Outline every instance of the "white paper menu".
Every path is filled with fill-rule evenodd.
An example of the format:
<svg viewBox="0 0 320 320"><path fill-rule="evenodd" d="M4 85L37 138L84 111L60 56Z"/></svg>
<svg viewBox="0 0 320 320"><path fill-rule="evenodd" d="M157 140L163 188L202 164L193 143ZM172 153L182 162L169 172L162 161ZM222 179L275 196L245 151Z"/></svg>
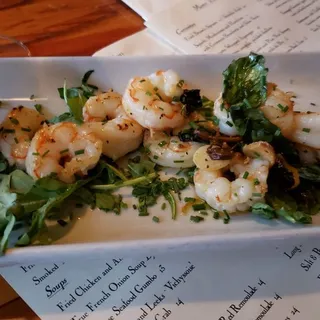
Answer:
<svg viewBox="0 0 320 320"><path fill-rule="evenodd" d="M320 49L320 44L318 40L320 35L320 0L239 0L235 1L217 0L185 0L151 17L146 23L148 27L176 48L188 54L207 53L233 53L254 51L263 53L280 52L315 51Z"/></svg>
<svg viewBox="0 0 320 320"><path fill-rule="evenodd" d="M116 42L96 52L93 56L113 56L136 55L144 56L161 55L168 55L177 54L178 50L159 40L159 38L151 33L147 28L143 30Z"/></svg>
<svg viewBox="0 0 320 320"><path fill-rule="evenodd" d="M161 11L169 8L181 1L184 1L182 0L121 0L129 6L136 12L145 20L148 20L153 14L161 12Z"/></svg>
<svg viewBox="0 0 320 320"><path fill-rule="evenodd" d="M264 241L231 247L226 244L212 251L188 252L130 258L122 256L120 251L117 256L106 256L86 263L85 257L81 260L62 263L54 262L44 265L23 265L1 269L2 275L43 320L59 319L64 320L112 320L116 319L123 320L179 319L190 320L196 319L235 320L261 319L272 320L317 320L320 315L319 303L320 289L320 237L313 237L308 239L296 237L290 240Z"/></svg>

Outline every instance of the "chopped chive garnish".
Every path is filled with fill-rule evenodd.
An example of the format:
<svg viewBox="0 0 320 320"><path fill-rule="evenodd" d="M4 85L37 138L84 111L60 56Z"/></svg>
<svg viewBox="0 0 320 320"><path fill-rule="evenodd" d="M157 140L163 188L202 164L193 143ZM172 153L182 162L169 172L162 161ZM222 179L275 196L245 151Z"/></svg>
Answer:
<svg viewBox="0 0 320 320"><path fill-rule="evenodd" d="M33 93L30 97L30 100L32 100L36 97L35 96Z"/></svg>
<svg viewBox="0 0 320 320"><path fill-rule="evenodd" d="M48 150L44 152L42 156L43 157L44 157L51 151L49 150Z"/></svg>
<svg viewBox="0 0 320 320"><path fill-rule="evenodd" d="M143 106L143 110L146 110L146 106L144 104Z"/></svg>
<svg viewBox="0 0 320 320"><path fill-rule="evenodd" d="M163 100L159 93L155 92L157 93L155 93L160 100L163 101ZM159 107L159 109L160 109L160 108ZM163 108L162 109L163 111Z"/></svg>
<svg viewBox="0 0 320 320"><path fill-rule="evenodd" d="M15 136L14 140L17 145L19 142L17 138Z"/></svg>
<svg viewBox="0 0 320 320"><path fill-rule="evenodd" d="M302 131L308 133L312 130L309 128L303 128Z"/></svg>
<svg viewBox="0 0 320 320"><path fill-rule="evenodd" d="M146 81L147 80L143 79L139 81L141 83Z"/></svg>
<svg viewBox="0 0 320 320"><path fill-rule="evenodd" d="M19 121L15 118L9 118L12 123L16 125L20 124L19 123Z"/></svg>
<svg viewBox="0 0 320 320"><path fill-rule="evenodd" d="M213 116L213 120L214 124L218 126L220 121L220 120L217 116Z"/></svg>
<svg viewBox="0 0 320 320"><path fill-rule="evenodd" d="M253 193L253 195L252 193L253 197L260 197L263 195L260 193Z"/></svg>
<svg viewBox="0 0 320 320"><path fill-rule="evenodd" d="M80 149L80 150L75 151L75 155L80 155L85 153L85 150L84 149Z"/></svg>
<svg viewBox="0 0 320 320"><path fill-rule="evenodd" d="M13 129L3 129L3 133L15 133L15 130Z"/></svg>
<svg viewBox="0 0 320 320"><path fill-rule="evenodd" d="M200 211L199 213L202 215L207 216L208 215L207 211Z"/></svg>
<svg viewBox="0 0 320 320"><path fill-rule="evenodd" d="M182 88L182 87L184 84L184 80L180 80L177 84L177 87Z"/></svg>
<svg viewBox="0 0 320 320"><path fill-rule="evenodd" d="M146 93L145 94L149 96L151 96L152 95L150 91L146 91Z"/></svg>
<svg viewBox="0 0 320 320"><path fill-rule="evenodd" d="M158 145L161 147L165 146L167 143L166 141L161 141Z"/></svg>
<svg viewBox="0 0 320 320"><path fill-rule="evenodd" d="M154 87L154 91L157 92L158 91L158 87Z"/></svg>
<svg viewBox="0 0 320 320"><path fill-rule="evenodd" d="M39 154L41 153L35 152L33 153L32 154L32 155L37 156L41 155Z"/></svg>
<svg viewBox="0 0 320 320"><path fill-rule="evenodd" d="M128 208L128 204L124 202L121 201L121 205L120 203L121 207L121 208L126 209Z"/></svg>
<svg viewBox="0 0 320 320"><path fill-rule="evenodd" d="M201 203L199 204L193 204L192 207L194 211L196 211L205 210L206 208L206 207L205 203Z"/></svg>
<svg viewBox="0 0 320 320"><path fill-rule="evenodd" d="M61 150L60 153L61 154L65 153L69 151L68 147L67 149Z"/></svg>
<svg viewBox="0 0 320 320"><path fill-rule="evenodd" d="M254 185L259 185L260 183L260 182L256 177L254 180Z"/></svg>
<svg viewBox="0 0 320 320"><path fill-rule="evenodd" d="M166 208L166 203L162 203L161 208L163 210L167 209Z"/></svg>
<svg viewBox="0 0 320 320"><path fill-rule="evenodd" d="M249 101L245 98L243 101L248 108L251 108L251 105Z"/></svg>
<svg viewBox="0 0 320 320"><path fill-rule="evenodd" d="M237 198L238 195L235 191L234 196L236 196Z"/></svg>
<svg viewBox="0 0 320 320"><path fill-rule="evenodd" d="M220 218L220 213L216 210L215 209L213 216L213 218L217 220L218 219Z"/></svg>
<svg viewBox="0 0 320 320"><path fill-rule="evenodd" d="M195 198L189 197L185 197L184 200L186 202L194 202L197 200Z"/></svg>
<svg viewBox="0 0 320 320"><path fill-rule="evenodd" d="M200 216L190 216L190 221L197 223L198 223L204 220L204 218Z"/></svg>
<svg viewBox="0 0 320 320"><path fill-rule="evenodd" d="M254 155L257 157L255 158L260 158L261 155L257 152L254 152Z"/></svg>
<svg viewBox="0 0 320 320"><path fill-rule="evenodd" d="M159 157L156 155L153 156L154 159L158 159Z"/></svg>
<svg viewBox="0 0 320 320"><path fill-rule="evenodd" d="M157 216L153 216L152 220L157 223L161 222L160 221L160 220Z"/></svg>
<svg viewBox="0 0 320 320"><path fill-rule="evenodd" d="M198 128L197 124L193 121L189 122L190 127L194 129L197 129Z"/></svg>
<svg viewBox="0 0 320 320"><path fill-rule="evenodd" d="M185 161L183 160L174 160L174 163L183 163Z"/></svg>
<svg viewBox="0 0 320 320"><path fill-rule="evenodd" d="M57 220L57 222L60 226L65 227L68 223L65 221L61 219Z"/></svg>
<svg viewBox="0 0 320 320"><path fill-rule="evenodd" d="M288 111L289 107L287 106L284 107L283 105L279 104L277 105L280 110L285 113L286 112Z"/></svg>
<svg viewBox="0 0 320 320"><path fill-rule="evenodd" d="M180 102L180 97L176 96L175 95L172 99L173 102Z"/></svg>
<svg viewBox="0 0 320 320"><path fill-rule="evenodd" d="M230 121L226 121L226 123L228 126L233 127L233 125Z"/></svg>
<svg viewBox="0 0 320 320"><path fill-rule="evenodd" d="M40 104L35 104L34 107L36 110L37 111L41 114L42 114L42 105Z"/></svg>
<svg viewBox="0 0 320 320"><path fill-rule="evenodd" d="M224 224L228 224L230 220L230 217L227 211L225 210L223 210L224 214L225 214L225 218L223 220Z"/></svg>
<svg viewBox="0 0 320 320"><path fill-rule="evenodd" d="M243 178L246 179L248 178L249 174L250 173L246 171L243 175Z"/></svg>
<svg viewBox="0 0 320 320"><path fill-rule="evenodd" d="M281 132L282 131L278 128L275 132L274 135L276 136L280 136Z"/></svg>
<svg viewBox="0 0 320 320"><path fill-rule="evenodd" d="M22 127L21 130L27 132L31 132L31 129L30 128L26 128Z"/></svg>

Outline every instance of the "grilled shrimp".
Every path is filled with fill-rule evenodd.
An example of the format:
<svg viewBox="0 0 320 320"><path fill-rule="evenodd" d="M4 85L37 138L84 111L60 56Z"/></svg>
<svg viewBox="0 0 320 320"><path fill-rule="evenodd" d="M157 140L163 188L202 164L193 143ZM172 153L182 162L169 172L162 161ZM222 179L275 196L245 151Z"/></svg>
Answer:
<svg viewBox="0 0 320 320"><path fill-rule="evenodd" d="M260 109L268 120L275 125L281 130L282 135L288 138L292 135L291 134L295 127L294 114L293 108L294 104L291 100L293 94L283 92L282 90L278 89L276 85L272 83L268 83L267 99L265 103L260 108Z"/></svg>
<svg viewBox="0 0 320 320"><path fill-rule="evenodd" d="M50 126L45 126L36 133L32 140L26 159L26 165L27 173L35 179L44 177L52 173L56 173L59 179L67 183L72 183L75 179L75 174L80 175L86 175L88 171L96 166L100 158L102 149L102 142L92 133L86 133L81 126L68 122L63 122Z"/></svg>
<svg viewBox="0 0 320 320"><path fill-rule="evenodd" d="M264 114L264 115L268 120L279 128L281 132L285 137L290 138L291 134L295 127L294 114L293 107L294 103L291 100L292 94L284 92L278 89L276 85L272 83L268 83L267 99L263 105L259 107ZM228 109L228 105L225 105L222 98L222 94L221 94L216 100L214 106L214 112L215 116L219 118L219 124L220 132L227 135L232 136L239 135L233 121L230 113Z"/></svg>
<svg viewBox="0 0 320 320"><path fill-rule="evenodd" d="M167 71L157 71L157 72L145 77L136 77L130 80L123 96L123 103L124 109L128 116L132 118L145 128L156 130L160 130L171 129L177 127L181 127L185 121L182 111L182 104L178 101L183 92L181 79L179 77L174 71L169 70Z"/></svg>
<svg viewBox="0 0 320 320"><path fill-rule="evenodd" d="M146 130L144 137L144 146L150 151L149 156L152 161L158 164L166 167L179 168L186 168L194 166L193 160L193 156L197 149L201 147L203 144L195 142L181 142L177 136L169 136L165 133L158 131L152 132Z"/></svg>
<svg viewBox="0 0 320 320"><path fill-rule="evenodd" d="M112 91L108 91L110 92L103 93L96 96L90 97L85 104L83 111L83 115L84 121L88 122L92 122L96 121L98 122L116 118L116 117L125 115L122 105L122 97L119 93Z"/></svg>
<svg viewBox="0 0 320 320"><path fill-rule="evenodd" d="M40 113L35 110L20 106L10 111L1 125L0 142L0 149L4 156L8 161L10 165L16 164L21 169L25 169L25 159L26 159L31 140L34 134L39 128L41 124L45 119Z"/></svg>
<svg viewBox="0 0 320 320"><path fill-rule="evenodd" d="M135 121L126 115L122 105L122 98L120 94L110 91L110 92L102 94L89 98L84 107L83 115L87 123L83 124L83 129L88 133L93 132L102 142L102 153L112 159L115 160L138 148L143 139L143 128Z"/></svg>
<svg viewBox="0 0 320 320"><path fill-rule="evenodd" d="M102 153L112 159L116 160L130 152L136 150L142 142L143 138L143 129L138 123L131 119L127 118L118 117L105 123L101 122L93 122L85 123L83 126L84 131L88 133L93 132L102 142Z"/></svg>
<svg viewBox="0 0 320 320"><path fill-rule="evenodd" d="M233 136L239 135L238 134L238 132L234 124L230 113L226 107L225 108L224 103L222 97L222 93L221 93L214 103L214 114L219 120L219 126L220 132L226 135Z"/></svg>
<svg viewBox="0 0 320 320"><path fill-rule="evenodd" d="M198 169L194 176L195 190L197 195L208 203L212 207L218 210L225 210L230 213L248 210L254 203L263 201L268 188L267 184L267 180L269 169L275 162L275 153L271 145L265 142L254 142L244 147L243 150L244 155L240 154L235 154L231 159L223 160L212 160L208 154L208 146L204 146L198 149L194 156L194 162ZM236 177L235 181L230 181L223 175L229 169Z"/></svg>
<svg viewBox="0 0 320 320"><path fill-rule="evenodd" d="M294 116L295 126L294 130L289 138L290 140L315 149L320 149L320 113L313 112L309 113L296 113Z"/></svg>

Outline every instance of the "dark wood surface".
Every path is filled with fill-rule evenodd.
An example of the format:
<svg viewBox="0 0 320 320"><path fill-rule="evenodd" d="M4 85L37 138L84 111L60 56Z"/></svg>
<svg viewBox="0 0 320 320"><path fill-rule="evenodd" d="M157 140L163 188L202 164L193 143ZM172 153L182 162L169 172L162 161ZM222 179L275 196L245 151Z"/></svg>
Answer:
<svg viewBox="0 0 320 320"><path fill-rule="evenodd" d="M143 21L137 14L119 0L0 0L0 36L10 37L22 42L30 51L32 56L86 56L91 55L98 50L114 42L139 31L144 28ZM0 307L0 320L34 320L39 319L24 302L21 298L17 297L0 276L0 291L2 296L12 300ZM26 55L25 51L16 45L0 39L0 56L12 57Z"/></svg>

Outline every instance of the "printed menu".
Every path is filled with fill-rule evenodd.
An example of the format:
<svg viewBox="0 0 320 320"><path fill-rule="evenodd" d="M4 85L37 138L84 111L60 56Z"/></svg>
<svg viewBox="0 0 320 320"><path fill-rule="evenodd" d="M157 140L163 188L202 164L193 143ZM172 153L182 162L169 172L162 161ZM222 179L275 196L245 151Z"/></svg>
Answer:
<svg viewBox="0 0 320 320"><path fill-rule="evenodd" d="M320 0L239 0L235 1L215 0L184 0L172 7L153 15L146 23L147 26L174 47L187 54L212 53L235 53L252 51L266 53L283 52L316 51L320 49L320 44L318 40L320 33Z"/></svg>
<svg viewBox="0 0 320 320"><path fill-rule="evenodd" d="M59 319L64 320L102 319L115 320L185 319L248 320L246 319L314 320L319 318L320 312L318 301L320 292L320 237L302 238L298 236L287 240L248 242L244 245L234 246L222 245L212 250L201 250L194 252L179 252L167 254L150 255L131 258L122 256L120 251L116 256L107 256L89 261L83 260L58 263L54 262L43 265L27 264L1 269L1 273L38 315L45 320Z"/></svg>
<svg viewBox="0 0 320 320"><path fill-rule="evenodd" d="M153 35L148 29L146 29L127 37L112 44L96 52L93 56L114 56L135 55L144 56L177 54L178 51L173 48L165 43L159 40L157 36Z"/></svg>

